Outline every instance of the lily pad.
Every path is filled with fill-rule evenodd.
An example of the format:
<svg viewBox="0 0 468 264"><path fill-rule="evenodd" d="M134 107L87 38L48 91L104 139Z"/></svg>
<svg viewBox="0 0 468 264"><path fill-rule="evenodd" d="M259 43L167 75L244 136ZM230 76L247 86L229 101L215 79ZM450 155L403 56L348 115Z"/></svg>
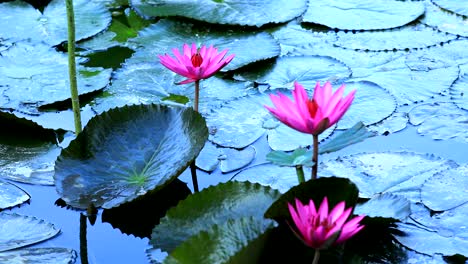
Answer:
<svg viewBox="0 0 468 264"><path fill-rule="evenodd" d="M460 110L453 103L447 102L436 102L430 103L420 104L414 107L408 112L409 120L412 125L416 126L420 125L428 119L434 118L438 116L448 115L456 113Z"/></svg>
<svg viewBox="0 0 468 264"><path fill-rule="evenodd" d="M212 45L220 51L225 49L229 50L227 54L235 54L235 58L221 71L228 71L233 70L254 62L275 57L280 54L280 47L276 40L269 34L265 32L254 31L228 30L223 30L206 26L200 27L195 24L178 22L166 19L164 19L140 31L138 37L129 40L129 46L135 49L143 49L143 51L133 56L142 62L159 61L156 55L161 55L166 53L171 54L173 48L181 49L183 43L195 43L203 45Z"/></svg>
<svg viewBox="0 0 468 264"><path fill-rule="evenodd" d="M69 100L70 94L68 80L68 59L66 54L60 53L43 44L37 44L31 45L20 42L1 54L0 59L0 83L2 83L0 90L3 96L7 101L1 104L0 108L5 108L20 109L25 112L31 112L28 108L42 106L48 104ZM104 88L108 83L111 73L110 69L78 67L78 88L80 96Z"/></svg>
<svg viewBox="0 0 468 264"><path fill-rule="evenodd" d="M201 0L185 2L182 3L175 0L157 0L153 1L141 0L132 0L131 4L142 16L150 17L181 16L217 24L244 25L259 27L268 23L279 23L286 22L294 18L299 16L306 10L307 4L307 0L280 0L276 1L260 0L254 2L246 1L217 1Z"/></svg>
<svg viewBox="0 0 468 264"><path fill-rule="evenodd" d="M0 211L4 209L11 208L15 206L19 205L30 200L30 195L20 188L13 184L7 182L1 181L0 182Z"/></svg>
<svg viewBox="0 0 468 264"><path fill-rule="evenodd" d="M214 144L209 141L208 140L205 144L205 145L196 159L196 166L200 169L205 171L210 172L214 171L218 166L219 162L219 156L220 156L222 152L217 148L215 144Z"/></svg>
<svg viewBox="0 0 468 264"><path fill-rule="evenodd" d="M319 154L335 152L348 146L362 141L367 138L375 136L375 133L369 132L365 126L362 122L357 122L354 126L347 130L334 137L330 140L319 146L318 152Z"/></svg>
<svg viewBox="0 0 468 264"><path fill-rule="evenodd" d="M74 207L84 209L91 205L108 209L129 201L133 200L147 192L160 189L180 174L200 152L207 138L208 132L202 117L190 108L172 108L156 105L136 105L113 109L92 119L85 128L69 146L62 151L55 164L55 173L54 177L58 193L67 204Z"/></svg>
<svg viewBox="0 0 468 264"><path fill-rule="evenodd" d="M29 249L12 250L4 252L0 252L0 263L17 263L28 264L43 263L66 264L70 264L75 263L77 258L77 254L75 250L64 248L27 248Z"/></svg>
<svg viewBox="0 0 468 264"><path fill-rule="evenodd" d="M331 0L319 0L317 1L310 1L307 11L303 17L303 22L307 22L324 25L331 28L358 30L384 29L400 27L409 23L415 20L425 13L424 4L422 1L399 1L377 0L366 0L362 1L346 0L337 1Z"/></svg>
<svg viewBox="0 0 468 264"><path fill-rule="evenodd" d="M256 155L256 149L252 146L247 146L245 149L239 150L229 148L225 148L221 149L223 153L220 159L220 168L223 173L228 173L242 168L246 166L251 163L254 159Z"/></svg>
<svg viewBox="0 0 468 264"><path fill-rule="evenodd" d="M164 263L170 264L185 263L189 264L204 263L228 263L229 259L233 257L240 251L249 244L249 242L253 241L270 229L275 228L275 222L271 220L244 217L236 220L230 219L226 223L215 225L206 231L202 231L185 242L178 247L165 259Z"/></svg>
<svg viewBox="0 0 468 264"><path fill-rule="evenodd" d="M169 210L166 215L153 230L151 244L155 247L170 252L179 245L194 235L202 231L207 231L212 226L216 224L222 224L229 220L238 219L245 217L252 217L256 219L263 219L263 214L270 205L280 196L279 192L270 188L248 182L243 182L231 181L233 182L223 183L205 189L198 193L196 193Z"/></svg>
<svg viewBox="0 0 468 264"><path fill-rule="evenodd" d="M263 163L253 166L249 167L237 173L233 176L231 180L252 182L262 184L260 185L268 186L274 189L278 190L282 193L286 192L292 187L298 184L298 179L295 168L289 167L280 167L277 165L269 163ZM311 175L310 169L305 167L305 175Z"/></svg>
<svg viewBox="0 0 468 264"><path fill-rule="evenodd" d="M36 43L43 42L50 46L54 46L60 44L68 39L67 26L67 19L65 1L53 0L47 5L42 13L37 10L32 6L22 1L17 1L12 2L0 3L0 13L9 15L3 17L0 23L2 30L0 33L0 38L10 39L15 41L28 39ZM76 40L88 38L102 31L107 28L111 21L111 17L110 13L101 2L97 1L75 0L73 3L75 15L76 35Z"/></svg>
<svg viewBox="0 0 468 264"><path fill-rule="evenodd" d="M422 23L424 23L441 31L446 32L457 35L464 36L468 36L468 29L466 25L466 18L447 11L442 9L434 4L435 1L424 1L426 7L426 11L424 16L421 20ZM458 8L462 8L460 4Z"/></svg>
<svg viewBox="0 0 468 264"><path fill-rule="evenodd" d="M281 151L272 151L266 155L266 159L276 165L283 166L293 167L300 166L307 166L311 167L314 164L311 159L311 155L307 149L303 148L296 148L292 153L288 153Z"/></svg>
<svg viewBox="0 0 468 264"><path fill-rule="evenodd" d="M411 209L410 202L406 198L396 195L389 193L382 193L384 194L379 194L372 198L368 201L362 204L358 204L355 209L354 213L360 215L365 215L371 217L375 217L390 218L396 221L405 221L411 213Z"/></svg>
<svg viewBox="0 0 468 264"><path fill-rule="evenodd" d="M324 163L319 164L319 175L326 176L339 176L346 177L353 181L358 187L362 198L370 198L377 194L387 192L392 192L405 196L413 197L413 192L419 193L424 181L439 171L446 170L454 166L453 162L428 155L419 154L408 152L382 152L378 153L363 153L340 157L335 160L330 160Z"/></svg>
<svg viewBox="0 0 468 264"><path fill-rule="evenodd" d="M467 195L460 195L466 192L466 187L468 183L468 165L458 167L438 172L428 179L426 180L421 189L421 200L426 206L435 211L443 211L448 210L466 203L468 202Z"/></svg>
<svg viewBox="0 0 468 264"><path fill-rule="evenodd" d="M283 124L281 124L274 129L267 130L268 138L268 143L270 147L274 150L291 151L298 148L303 147L311 146L313 144L312 140L312 136L309 134L302 133L291 128ZM332 134L336 127L336 124L326 130L321 134L319 136L319 140L322 140L328 137Z"/></svg>
<svg viewBox="0 0 468 264"><path fill-rule="evenodd" d="M1 252L26 246L40 242L56 236L61 231L53 225L44 221L34 217L15 214L11 214L2 212L0 215L0 225L2 228L2 235L0 238L0 252Z"/></svg>
<svg viewBox="0 0 468 264"><path fill-rule="evenodd" d="M395 29L373 32L375 31L355 32L337 32L337 40L334 44L344 48L351 49L377 51L391 51L423 48L447 42L457 38L457 36L439 31L422 24L414 24Z"/></svg>
<svg viewBox="0 0 468 264"><path fill-rule="evenodd" d="M385 119L380 122L375 124L368 127L369 131L375 132L381 135L386 135L400 131L405 129L406 128L409 121L407 113L403 112L399 112L397 108L397 112L394 113L389 117Z"/></svg>
<svg viewBox="0 0 468 264"><path fill-rule="evenodd" d="M450 11L462 16L468 17L468 7L465 5L460 5L460 2L455 0L431 0L432 2L442 8Z"/></svg>
<svg viewBox="0 0 468 264"><path fill-rule="evenodd" d="M259 83L270 85L270 89L284 88L293 89L294 82L296 81L303 85L307 89L313 89L317 81L325 82L326 81L339 82L344 79L348 78L351 74L350 70L347 66L333 58L329 57L315 56L285 56L277 59L275 64L270 68L262 72L249 72L244 74L240 74L242 78Z"/></svg>
<svg viewBox="0 0 468 264"><path fill-rule="evenodd" d="M458 80L450 87L450 91L454 102L457 106L465 110L468 110L468 64L464 65L460 65L460 76Z"/></svg>

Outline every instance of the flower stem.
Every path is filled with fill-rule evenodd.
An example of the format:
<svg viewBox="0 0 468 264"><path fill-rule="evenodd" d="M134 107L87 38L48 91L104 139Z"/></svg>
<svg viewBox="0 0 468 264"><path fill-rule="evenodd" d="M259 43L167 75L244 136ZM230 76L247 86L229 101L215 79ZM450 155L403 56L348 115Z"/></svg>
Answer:
<svg viewBox="0 0 468 264"><path fill-rule="evenodd" d="M80 217L80 231L79 235L80 239L80 255L81 263L84 264L89 264L88 259L87 240L87 216L81 212Z"/></svg>
<svg viewBox="0 0 468 264"><path fill-rule="evenodd" d="M77 136L82 130L81 117L79 100L78 93L76 72L75 49L75 26L73 4L73 0L66 0L67 19L68 25L68 62L69 76L70 86L72 105L74 115L75 133Z"/></svg>
<svg viewBox="0 0 468 264"><path fill-rule="evenodd" d="M319 144L318 139L318 135L313 135L313 150L312 163L313 161L311 180L317 179L318 163L318 146Z"/></svg>
<svg viewBox="0 0 468 264"><path fill-rule="evenodd" d="M312 262L312 264L317 264L320 257L320 250L316 249L315 252L314 258Z"/></svg>
<svg viewBox="0 0 468 264"><path fill-rule="evenodd" d="M199 192L198 182L196 168L195 159L190 165L190 167L194 192ZM198 111L199 93L199 80L195 81L195 94L193 108L197 113Z"/></svg>
<svg viewBox="0 0 468 264"><path fill-rule="evenodd" d="M298 182L301 183L305 182L304 172L303 170L303 166L301 165L297 165L296 168L296 173L298 178Z"/></svg>

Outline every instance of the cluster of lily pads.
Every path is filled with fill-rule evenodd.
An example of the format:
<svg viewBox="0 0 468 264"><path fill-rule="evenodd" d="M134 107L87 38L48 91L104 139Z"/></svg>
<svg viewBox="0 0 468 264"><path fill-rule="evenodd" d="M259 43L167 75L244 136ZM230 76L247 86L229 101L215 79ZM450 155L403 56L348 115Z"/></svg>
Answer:
<svg viewBox="0 0 468 264"><path fill-rule="evenodd" d="M366 227L345 245L323 251L322 263L379 262L406 263L410 261L444 263L444 257L457 255L462 263L466 260L468 244L464 221L468 208L463 186L467 186L467 165L426 154L407 152L358 153L319 163L319 179L298 184L295 167L312 167L310 135L300 133L277 121L263 106L271 105L270 95L280 92L289 96L296 80L309 90L318 82L346 83L345 93L357 90L353 105L338 123L320 134L320 152L334 152L374 134L384 135L402 130L409 124L416 126L419 134L439 140L453 140L466 145L467 117L468 9L456 1L444 0L408 1L313 1L301 0L285 1L188 1L183 4L169 0L147 1L75 1L78 61L78 82L85 130L75 138L68 86L66 49L63 45L67 38L64 2L53 0L42 7L17 0L0 3L0 26L0 116L2 120L0 170L1 181L0 209L13 208L30 199L29 195L9 181L55 186L58 194L68 206L78 209L103 208L102 218L119 215L117 211L158 207L172 193L167 189L179 184L178 178L195 159L198 169L208 172L232 173L231 181L216 184L191 195L183 188L176 188L181 194L140 232L121 228L123 232L151 238L148 256L152 263L254 263L273 260L308 264L315 254L294 236L287 224L292 223L287 207L296 198L306 201L313 199L317 206L326 195L331 205L346 200L346 206L356 206L354 213L368 215L362 222ZM74 263L76 258L75 250L40 248L17 249L58 235L59 229L34 217L2 211L0 222L10 234L0 237L0 260L11 260L20 257L32 262L38 258L44 263ZM176 85L184 80L164 67L157 57L184 43L211 45L234 54L235 58L216 75L200 83L199 113L191 109L196 92L191 85ZM247 166L257 159L255 145L262 137L273 151L267 156L270 162ZM19 227L40 232L17 231ZM160 250L169 254L162 260Z"/></svg>

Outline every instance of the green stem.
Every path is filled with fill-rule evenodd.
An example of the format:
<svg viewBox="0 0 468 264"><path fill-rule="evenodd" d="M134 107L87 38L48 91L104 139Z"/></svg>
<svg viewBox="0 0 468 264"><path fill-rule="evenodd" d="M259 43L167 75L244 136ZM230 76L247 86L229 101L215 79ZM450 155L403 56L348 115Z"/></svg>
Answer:
<svg viewBox="0 0 468 264"><path fill-rule="evenodd" d="M296 173L298 178L298 182L301 183L305 182L305 178L304 174L303 167L302 165L297 165L296 168Z"/></svg>
<svg viewBox="0 0 468 264"><path fill-rule="evenodd" d="M87 241L87 217L82 212L80 215L80 235L79 233L80 241L80 253L81 263L84 264L89 264L88 260Z"/></svg>
<svg viewBox="0 0 468 264"><path fill-rule="evenodd" d="M197 175L195 160L190 164L190 167L194 192L199 192L198 182ZM199 96L199 80L195 81L195 92L193 108L196 112L198 112Z"/></svg>
<svg viewBox="0 0 468 264"><path fill-rule="evenodd" d="M75 48L75 24L74 19L73 0L66 0L67 19L68 25L68 62L70 86L72 105L74 116L75 129L75 133L79 134L82 130L80 108L78 93L76 73Z"/></svg>
<svg viewBox="0 0 468 264"><path fill-rule="evenodd" d="M313 161L311 180L317 179L318 163L318 146L319 144L318 139L318 135L313 135L313 150L312 163Z"/></svg>
<svg viewBox="0 0 468 264"><path fill-rule="evenodd" d="M316 249L315 252L314 258L312 264L318 264L318 263L320 256L320 250Z"/></svg>

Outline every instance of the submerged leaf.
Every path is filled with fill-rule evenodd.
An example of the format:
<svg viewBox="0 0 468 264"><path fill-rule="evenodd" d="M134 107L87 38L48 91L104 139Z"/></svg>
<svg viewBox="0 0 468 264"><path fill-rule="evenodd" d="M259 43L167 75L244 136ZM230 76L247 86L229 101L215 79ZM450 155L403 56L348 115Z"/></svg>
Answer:
<svg viewBox="0 0 468 264"><path fill-rule="evenodd" d="M0 237L0 252L1 252L26 246L43 241L53 237L59 234L60 230L53 225L44 221L34 217L15 214L11 214L2 212L0 215L0 225L2 230L2 234Z"/></svg>
<svg viewBox="0 0 468 264"><path fill-rule="evenodd" d="M96 207L111 208L132 200L150 191L160 189L180 174L200 152L207 138L208 132L203 118L190 108L171 108L159 105L136 105L120 108L115 108L92 119L85 128L69 146L63 150L55 164L55 181L58 192L68 205L78 208L85 209L91 204Z"/></svg>
<svg viewBox="0 0 468 264"><path fill-rule="evenodd" d="M324 25L333 28L358 30L383 29L399 27L409 23L415 20L424 13L424 5L422 1L399 1L377 0L360 0L362 1L346 0L335 1L331 0L319 0L315 1L310 1L307 11L304 16L302 21Z"/></svg>
<svg viewBox="0 0 468 264"><path fill-rule="evenodd" d="M157 0L153 1L143 0L132 0L130 4L141 14L148 17L181 16L212 23L223 24L256 26L259 27L268 23L280 23L288 21L299 16L305 11L307 4L307 0L279 0L275 1L263 0L258 0L253 2L247 1L226 1L220 0L216 1L204 0L181 2L174 0Z"/></svg>
<svg viewBox="0 0 468 264"><path fill-rule="evenodd" d="M169 210L164 218L162 218L160 224L153 229L151 244L155 247L170 252L179 245L194 235L201 231L205 231L215 224L222 224L231 219L238 219L244 217L252 217L256 219L263 219L263 214L268 207L280 196L279 192L270 188L247 182L242 182L232 181L227 183L222 183L208 188L196 193Z"/></svg>

